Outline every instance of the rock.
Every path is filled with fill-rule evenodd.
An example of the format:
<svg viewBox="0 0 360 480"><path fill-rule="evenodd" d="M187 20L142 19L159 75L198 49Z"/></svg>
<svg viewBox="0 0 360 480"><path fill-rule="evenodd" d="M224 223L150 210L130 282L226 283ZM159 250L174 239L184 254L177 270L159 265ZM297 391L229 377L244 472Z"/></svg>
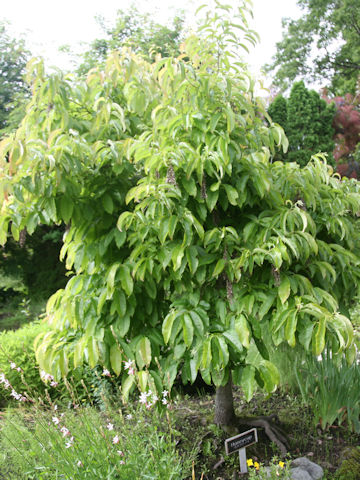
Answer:
<svg viewBox="0 0 360 480"><path fill-rule="evenodd" d="M305 470L299 467L295 467L297 468L291 468L291 478L294 480L312 480L312 478L309 473Z"/></svg>
<svg viewBox="0 0 360 480"><path fill-rule="evenodd" d="M309 474L311 480L320 480L323 476L324 472L322 468L322 467L311 461L305 457L301 457L294 460L291 465L292 467L296 467L301 469L305 471Z"/></svg>

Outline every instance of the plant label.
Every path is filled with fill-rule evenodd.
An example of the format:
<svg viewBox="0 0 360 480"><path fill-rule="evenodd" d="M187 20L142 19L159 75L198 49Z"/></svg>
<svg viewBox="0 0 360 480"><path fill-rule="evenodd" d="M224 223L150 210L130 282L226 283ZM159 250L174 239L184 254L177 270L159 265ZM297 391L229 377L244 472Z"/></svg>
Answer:
<svg viewBox="0 0 360 480"><path fill-rule="evenodd" d="M250 446L258 441L257 432L257 428L252 429L235 436L225 440L225 450L228 455L237 451L239 451L239 455L240 469L241 473L247 473L246 451L246 447Z"/></svg>

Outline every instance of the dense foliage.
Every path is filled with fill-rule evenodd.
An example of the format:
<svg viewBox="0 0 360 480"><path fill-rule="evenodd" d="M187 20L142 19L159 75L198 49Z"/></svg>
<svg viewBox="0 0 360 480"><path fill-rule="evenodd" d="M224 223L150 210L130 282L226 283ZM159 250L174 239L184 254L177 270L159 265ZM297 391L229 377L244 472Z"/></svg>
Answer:
<svg viewBox="0 0 360 480"><path fill-rule="evenodd" d="M313 90L308 90L302 81L294 84L291 90L289 98L285 99L282 95L278 95L270 105L268 111L273 121L279 124L283 127L289 142L289 147L287 153L277 153L275 158L282 161L296 162L302 166L306 165L313 153L323 152L328 154L327 158L328 164L335 165L333 154L334 144L333 135L334 137L333 121L335 113L335 107L332 103L328 105L324 99L320 98L319 94Z"/></svg>
<svg viewBox="0 0 360 480"><path fill-rule="evenodd" d="M276 70L274 83L284 89L289 87L293 81L299 78L306 78L312 81L319 81L327 85L330 79L330 90L335 94L355 93L360 71L360 4L351 0L344 0L340 2L335 0L298 0L297 4L301 7L304 13L298 20L288 19L283 20L284 33L283 38L277 45L277 52L272 63L266 67L269 72Z"/></svg>
<svg viewBox="0 0 360 480"><path fill-rule="evenodd" d="M5 25L0 23L0 138L2 130L8 131L17 127L18 121L22 118L24 108L18 105L23 103L23 99L26 94L26 85L23 78L27 61L30 53L26 50L24 41L11 38L7 32Z"/></svg>
<svg viewBox="0 0 360 480"><path fill-rule="evenodd" d="M287 148L287 140L280 126L264 123L267 116L263 101L254 95L254 83L241 62L235 62L232 47L237 28L253 43L256 37L246 23L247 2L243 2L234 25L231 8L218 5L214 13L208 13L198 35L186 39L183 58L157 58L153 64L127 49L111 54L104 70L92 70L84 81L58 73L47 77L40 63L33 62L28 76L32 83L33 97L20 129L1 143L1 242L5 244L9 230L16 240L25 227L31 235L38 224L67 224L61 255L72 275L65 288L51 297L46 310L52 331L38 338L36 355L42 368L58 377L67 374L70 365L103 363L121 377L124 398L137 384L141 390L170 388L179 373L186 384L198 376L220 388L231 380L242 387L249 400L258 384L269 392L275 389L279 379L276 367L268 360L267 345L299 344L319 356L328 341L335 353L346 349L350 361L354 356L352 325L345 315L360 273L357 218L360 202L357 183L333 177L331 168L317 155L303 170L295 163L272 162L277 147Z"/></svg>

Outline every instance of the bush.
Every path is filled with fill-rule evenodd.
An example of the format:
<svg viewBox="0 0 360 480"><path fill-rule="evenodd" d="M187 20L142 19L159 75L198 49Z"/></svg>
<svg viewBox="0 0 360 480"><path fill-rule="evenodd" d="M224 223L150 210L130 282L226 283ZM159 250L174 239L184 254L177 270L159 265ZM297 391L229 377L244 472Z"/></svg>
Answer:
<svg viewBox="0 0 360 480"><path fill-rule="evenodd" d="M103 409L106 402L105 398L110 399L116 395L118 391L117 378L104 376L100 367L92 369L87 366L71 370L68 376L70 382L53 382L50 375L42 379L36 362L34 350L34 341L37 335L48 328L46 324L37 321L26 325L15 331L0 332L0 371L10 383L12 388L7 390L0 387L0 405L4 406L12 400L11 389L21 395L26 395L34 401L40 397L44 397L46 389L53 402L65 404L69 403L87 405L93 405Z"/></svg>

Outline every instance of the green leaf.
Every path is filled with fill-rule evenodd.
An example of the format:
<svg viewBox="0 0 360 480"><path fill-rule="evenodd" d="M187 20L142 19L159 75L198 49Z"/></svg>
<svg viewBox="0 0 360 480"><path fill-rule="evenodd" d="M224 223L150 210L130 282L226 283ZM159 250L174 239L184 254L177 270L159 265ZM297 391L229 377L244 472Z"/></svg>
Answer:
<svg viewBox="0 0 360 480"><path fill-rule="evenodd" d="M324 316L320 318L320 319L317 326L314 331L312 340L313 342L313 351L316 356L320 355L324 349L325 348L325 344L326 322L326 317Z"/></svg>
<svg viewBox="0 0 360 480"><path fill-rule="evenodd" d="M212 277L217 277L223 270L226 264L226 261L222 258L220 259L219 259L215 267L213 272Z"/></svg>
<svg viewBox="0 0 360 480"><path fill-rule="evenodd" d="M180 268L183 256L184 256L184 249L182 245L178 245L173 249L172 254L172 260L174 267L174 271L176 271Z"/></svg>
<svg viewBox="0 0 360 480"><path fill-rule="evenodd" d="M243 346L239 339L238 332L237 334L236 330L228 330L224 332L223 335L231 346L236 350L239 352L242 352L243 350Z"/></svg>
<svg viewBox="0 0 360 480"><path fill-rule="evenodd" d="M139 368L141 369L145 366L149 366L151 362L152 357L151 348L151 344L148 338L146 337L142 337L139 341L136 346L136 357Z"/></svg>
<svg viewBox="0 0 360 480"><path fill-rule="evenodd" d="M279 373L275 365L267 360L263 360L259 366L258 369L260 373L261 379L263 380L265 389L268 393L273 393L280 381Z"/></svg>
<svg viewBox="0 0 360 480"><path fill-rule="evenodd" d="M120 263L114 263L111 267L108 272L107 279L107 285L110 290L112 290L114 289L115 279L116 273L120 266Z"/></svg>
<svg viewBox="0 0 360 480"><path fill-rule="evenodd" d="M125 265L120 265L119 268L119 276L122 287L128 297L132 294L133 290L133 280L131 276L129 268Z"/></svg>
<svg viewBox="0 0 360 480"><path fill-rule="evenodd" d="M195 273L198 267L199 263L199 261L197 257L198 256L196 247L195 246L191 246L186 248L186 256L190 271L193 275Z"/></svg>
<svg viewBox="0 0 360 480"><path fill-rule="evenodd" d="M237 190L233 187L232 186L227 184L223 184L224 187L226 191L227 197L229 201L230 204L236 206L237 204L237 200L239 196Z"/></svg>
<svg viewBox="0 0 360 480"><path fill-rule="evenodd" d="M256 390L257 386L257 384L255 378L255 368L252 366L248 365L243 369L241 377L241 385L246 401L249 402L252 398Z"/></svg>
<svg viewBox="0 0 360 480"><path fill-rule="evenodd" d="M190 311L189 313L191 318L197 335L202 338L204 334L204 326L203 322L201 318L196 312L197 311Z"/></svg>
<svg viewBox="0 0 360 480"><path fill-rule="evenodd" d="M135 384L135 377L134 375L130 375L130 376L125 377L125 379L122 383L121 391L122 393L122 399L125 404L127 403L129 396L130 392L132 388Z"/></svg>
<svg viewBox="0 0 360 480"><path fill-rule="evenodd" d="M59 210L60 216L65 223L68 223L71 219L74 207L73 201L67 197L63 195L60 199L59 204Z"/></svg>
<svg viewBox="0 0 360 480"><path fill-rule="evenodd" d="M185 313L182 318L183 335L184 341L187 346L187 347L191 347L193 340L194 331L194 327L192 321L192 320L189 314Z"/></svg>
<svg viewBox="0 0 360 480"><path fill-rule="evenodd" d="M289 316L288 316L285 328L285 338L288 342L291 347L295 347L296 342L295 335L297 324L297 311L293 310Z"/></svg>
<svg viewBox="0 0 360 480"><path fill-rule="evenodd" d="M117 376L119 376L121 372L122 360L122 354L120 349L119 347L116 343L111 346L110 351L110 362L112 370L116 373Z"/></svg>
<svg viewBox="0 0 360 480"><path fill-rule="evenodd" d="M207 338L204 342L202 348L202 354L201 365L203 369L208 369L211 363L212 358L211 347L211 338Z"/></svg>
<svg viewBox="0 0 360 480"><path fill-rule="evenodd" d="M141 370L137 372L138 382L140 387L140 391L145 392L148 384L149 377L149 373L150 372Z"/></svg>
<svg viewBox="0 0 360 480"><path fill-rule="evenodd" d="M182 180L182 183L185 189L188 194L194 197L196 197L197 191L197 189L195 181L193 177L190 177L188 180L185 176Z"/></svg>
<svg viewBox="0 0 360 480"><path fill-rule="evenodd" d="M162 326L162 333L164 340L165 344L167 344L170 338L173 324L176 317L176 313L175 311L171 311L165 318L163 323Z"/></svg>
<svg viewBox="0 0 360 480"><path fill-rule="evenodd" d="M282 277L280 285L278 289L278 294L282 304L284 304L288 298L290 294L290 282L287 276L284 276Z"/></svg>
<svg viewBox="0 0 360 480"><path fill-rule="evenodd" d="M112 302L116 311L121 317L125 316L126 312L127 302L126 304L126 299L125 295L123 291L117 288L114 292Z"/></svg>
<svg viewBox="0 0 360 480"><path fill-rule="evenodd" d="M248 323L244 315L240 314L235 320L235 330L239 338L241 343L244 347L248 349L250 345L249 339L250 335L250 331L249 328Z"/></svg>

